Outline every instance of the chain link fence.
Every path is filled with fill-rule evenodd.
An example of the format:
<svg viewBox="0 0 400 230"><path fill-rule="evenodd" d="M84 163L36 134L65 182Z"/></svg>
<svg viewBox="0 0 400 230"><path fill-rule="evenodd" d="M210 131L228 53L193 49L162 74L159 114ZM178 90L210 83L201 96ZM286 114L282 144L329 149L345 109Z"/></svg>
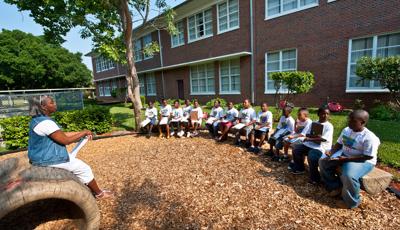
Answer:
<svg viewBox="0 0 400 230"><path fill-rule="evenodd" d="M0 93L0 118L4 118L9 117L23 115L29 115L29 101L34 97L43 96L45 95L53 97L57 105L57 111L78 110L83 109L84 105L84 100L83 102L85 88L81 90L52 91L40 91L42 92L32 91L12 92L12 91L5 93Z"/></svg>

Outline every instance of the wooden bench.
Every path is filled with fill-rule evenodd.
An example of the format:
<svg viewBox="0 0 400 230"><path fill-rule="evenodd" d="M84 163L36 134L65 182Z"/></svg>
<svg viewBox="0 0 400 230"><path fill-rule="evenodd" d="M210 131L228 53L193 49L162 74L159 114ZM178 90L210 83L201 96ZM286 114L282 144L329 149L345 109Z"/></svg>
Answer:
<svg viewBox="0 0 400 230"><path fill-rule="evenodd" d="M372 195L377 194L386 189L392 181L393 175L385 171L375 167L372 171L363 177L361 179L362 188L368 193Z"/></svg>

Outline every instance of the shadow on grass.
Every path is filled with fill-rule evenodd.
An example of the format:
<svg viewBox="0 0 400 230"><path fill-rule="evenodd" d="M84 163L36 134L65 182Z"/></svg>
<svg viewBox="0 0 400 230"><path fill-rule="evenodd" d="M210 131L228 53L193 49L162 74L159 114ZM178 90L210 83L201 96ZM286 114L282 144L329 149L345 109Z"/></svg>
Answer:
<svg viewBox="0 0 400 230"><path fill-rule="evenodd" d="M114 213L116 213L117 221L110 229L132 229L131 225L133 221L140 221L140 225L144 225L148 229L199 229L201 225L191 215L179 201L173 200L168 200L162 197L160 188L149 179L145 179L143 183L138 186L133 185L127 180L124 188L121 192L122 195L117 198L117 204ZM147 211L145 219L140 219L145 215L141 215L137 218L133 217Z"/></svg>

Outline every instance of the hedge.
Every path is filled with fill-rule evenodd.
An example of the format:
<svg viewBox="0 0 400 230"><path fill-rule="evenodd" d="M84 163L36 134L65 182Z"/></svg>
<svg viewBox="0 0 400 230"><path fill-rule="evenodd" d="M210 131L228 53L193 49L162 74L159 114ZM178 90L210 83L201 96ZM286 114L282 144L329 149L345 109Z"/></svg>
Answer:
<svg viewBox="0 0 400 230"><path fill-rule="evenodd" d="M61 112L57 112L53 115L53 119L62 127L64 131L80 131L86 129L98 134L109 132L112 126L112 118L108 108L97 106L90 106L80 110L67 111ZM6 148L10 150L21 148L25 148L28 146L29 130L29 124L32 117L26 116L15 116L8 118L0 119L0 125L2 129L2 138L5 140Z"/></svg>

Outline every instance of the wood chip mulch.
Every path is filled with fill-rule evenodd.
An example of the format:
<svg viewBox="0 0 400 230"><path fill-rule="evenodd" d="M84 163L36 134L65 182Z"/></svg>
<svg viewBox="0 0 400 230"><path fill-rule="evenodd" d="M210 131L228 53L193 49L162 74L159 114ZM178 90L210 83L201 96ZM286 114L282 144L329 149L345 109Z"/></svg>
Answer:
<svg viewBox="0 0 400 230"><path fill-rule="evenodd" d="M293 175L287 172L287 164L271 162L268 158L256 156L228 143L220 144L204 136L196 138L171 139L147 138L139 136L125 136L89 142L77 156L91 166L100 185L113 191L117 196L113 199L98 202L101 213L101 229L273 229L400 229L400 200L387 191L375 196L371 196L363 192L363 205L355 210L344 210L336 207L336 199L327 197L324 188L307 184L307 175ZM0 157L0 161L6 157L25 156L26 152Z"/></svg>

